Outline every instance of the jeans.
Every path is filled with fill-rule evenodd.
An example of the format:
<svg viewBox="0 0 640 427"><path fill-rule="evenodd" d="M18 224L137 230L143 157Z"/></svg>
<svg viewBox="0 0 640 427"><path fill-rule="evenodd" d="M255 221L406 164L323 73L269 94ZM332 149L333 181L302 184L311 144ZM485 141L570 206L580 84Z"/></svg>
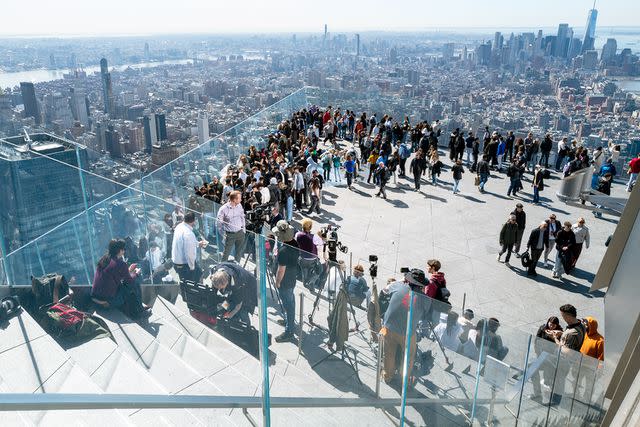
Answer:
<svg viewBox="0 0 640 427"><path fill-rule="evenodd" d="M353 173L351 172L346 172L347 187L348 186L350 188L352 184L353 178Z"/></svg>
<svg viewBox="0 0 640 427"><path fill-rule="evenodd" d="M466 155L466 162L468 166L471 164L472 152L472 148L467 148L465 149Z"/></svg>
<svg viewBox="0 0 640 427"><path fill-rule="evenodd" d="M512 194L515 195L517 194L518 184L519 180L517 178L513 178L513 176L510 181L510 185L508 189L507 194L508 196Z"/></svg>
<svg viewBox="0 0 640 427"><path fill-rule="evenodd" d="M340 172L339 167L334 167L333 172L334 170L334 181L337 182L341 182Z"/></svg>
<svg viewBox="0 0 640 427"><path fill-rule="evenodd" d="M331 180L330 179L330 173L331 167L329 166L330 167L323 166L323 177L325 181Z"/></svg>
<svg viewBox="0 0 640 427"><path fill-rule="evenodd" d="M378 191L377 195L382 195L386 200L386 194L385 190L386 182L381 182L379 187L379 191Z"/></svg>
<svg viewBox="0 0 640 427"><path fill-rule="evenodd" d="M232 249L234 249L234 256L235 260L239 263L244 251L245 233L244 231L232 232L227 231L225 234L224 249L222 259L223 262L227 261Z"/></svg>
<svg viewBox="0 0 640 427"><path fill-rule="evenodd" d="M290 194L287 198L286 206L287 212L286 210L287 217L287 221L291 221L292 220L293 210L293 198Z"/></svg>
<svg viewBox="0 0 640 427"><path fill-rule="evenodd" d="M480 180L479 189L484 192L484 188L488 180L489 176L488 174L482 173L480 175Z"/></svg>
<svg viewBox="0 0 640 427"><path fill-rule="evenodd" d="M562 261L561 252L560 250L557 250L555 260L554 269L553 267L553 272L558 275L561 275L565 273L564 266Z"/></svg>
<svg viewBox="0 0 640 427"><path fill-rule="evenodd" d="M539 203L539 190L537 186L534 186L533 189L533 203Z"/></svg>
<svg viewBox="0 0 640 427"><path fill-rule="evenodd" d="M548 261L548 256L552 249L553 248L555 247L555 236L552 240L551 236L549 239L549 243L548 247L545 248L544 253L544 262L547 263Z"/></svg>
<svg viewBox="0 0 640 427"><path fill-rule="evenodd" d="M638 173L631 173L629 177L629 180L627 186L627 191L630 192L635 184L635 181L636 183L638 177Z"/></svg>
<svg viewBox="0 0 640 427"><path fill-rule="evenodd" d="M431 181L433 185L437 185L438 180L437 179L437 174L432 172L431 175Z"/></svg>
<svg viewBox="0 0 640 427"><path fill-rule="evenodd" d="M454 179L453 192L455 193L459 192L459 184L461 180L459 179Z"/></svg>
<svg viewBox="0 0 640 427"><path fill-rule="evenodd" d="M544 165L545 168L548 168L549 157L550 153L548 152L542 152L540 158L539 163L540 165Z"/></svg>
<svg viewBox="0 0 640 427"><path fill-rule="evenodd" d="M319 199L319 197L313 194L311 196L311 205L307 213L308 214L312 213L315 210L317 214L320 214Z"/></svg>
<svg viewBox="0 0 640 427"><path fill-rule="evenodd" d="M501 171L502 167L503 160L504 156L504 154L501 154L497 156L498 162L498 170Z"/></svg>
<svg viewBox="0 0 640 427"><path fill-rule="evenodd" d="M295 328L295 304L294 287L288 288L280 287L279 292L283 307L284 311L285 329L285 333L290 334L294 334Z"/></svg>

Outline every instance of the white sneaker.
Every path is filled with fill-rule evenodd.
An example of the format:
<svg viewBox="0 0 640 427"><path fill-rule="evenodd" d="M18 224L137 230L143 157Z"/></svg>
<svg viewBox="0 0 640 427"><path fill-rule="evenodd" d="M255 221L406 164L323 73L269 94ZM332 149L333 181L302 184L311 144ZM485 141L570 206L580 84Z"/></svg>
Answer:
<svg viewBox="0 0 640 427"><path fill-rule="evenodd" d="M499 253L497 256L497 260L498 262L502 262L501 257L501 256Z"/></svg>

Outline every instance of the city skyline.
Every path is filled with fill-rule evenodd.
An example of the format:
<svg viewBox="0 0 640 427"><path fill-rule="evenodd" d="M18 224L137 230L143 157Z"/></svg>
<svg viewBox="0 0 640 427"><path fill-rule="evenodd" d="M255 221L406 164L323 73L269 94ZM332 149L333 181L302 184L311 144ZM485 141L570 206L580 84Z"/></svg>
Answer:
<svg viewBox="0 0 640 427"><path fill-rule="evenodd" d="M426 4L411 0L397 2L390 8L384 2L372 1L364 8L331 0L325 2L325 7L317 13L305 14L292 0L264 3L254 1L204 5L194 0L182 1L179 8L172 7L170 2L159 3L142 0L133 4L118 0L114 0L99 12L98 20L96 10L77 0L62 0L54 4L37 0L30 12L30 26L24 26L24 9L15 3L5 4L3 25L0 36L78 36L184 34L305 33L322 33L323 25L327 23L329 32L362 31L444 31L452 29L517 28L543 28L556 26L560 21L584 32L585 18L593 5L592 1L572 0L561 2L546 1L520 5L515 11L507 1L493 0L482 2L481 8L464 0L454 0L440 4ZM622 0L611 0L596 4L599 27L635 27L640 13L640 3L630 4ZM451 11L459 14L452 19Z"/></svg>

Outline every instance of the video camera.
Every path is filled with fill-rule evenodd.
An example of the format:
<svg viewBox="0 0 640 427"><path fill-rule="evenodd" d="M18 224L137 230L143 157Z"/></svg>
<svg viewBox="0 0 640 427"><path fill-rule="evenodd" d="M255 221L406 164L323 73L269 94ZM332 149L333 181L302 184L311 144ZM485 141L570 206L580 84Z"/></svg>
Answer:
<svg viewBox="0 0 640 427"><path fill-rule="evenodd" d="M251 210L247 211L245 214L247 224L246 226L247 230L255 232L260 233L264 224L269 221L271 213L271 205L266 204L256 206Z"/></svg>
<svg viewBox="0 0 640 427"><path fill-rule="evenodd" d="M17 296L11 296L3 298L0 302L0 322L4 322L18 313L21 309L19 300Z"/></svg>
<svg viewBox="0 0 640 427"><path fill-rule="evenodd" d="M329 260L333 262L337 262L337 251L339 250L343 253L348 253L348 247L344 245L339 241L337 229L338 231L339 226L329 225L320 229L320 231L323 236L326 236Z"/></svg>
<svg viewBox="0 0 640 427"><path fill-rule="evenodd" d="M372 279L375 279L377 276L377 271L378 267L377 264L378 260L378 256L376 255L369 255L369 261L371 264L369 268L369 273Z"/></svg>

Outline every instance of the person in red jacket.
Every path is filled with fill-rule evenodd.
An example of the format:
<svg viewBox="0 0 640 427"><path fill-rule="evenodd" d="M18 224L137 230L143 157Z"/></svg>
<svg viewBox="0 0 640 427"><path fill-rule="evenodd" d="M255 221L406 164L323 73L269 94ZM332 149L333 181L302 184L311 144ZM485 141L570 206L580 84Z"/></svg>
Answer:
<svg viewBox="0 0 640 427"><path fill-rule="evenodd" d="M430 275L428 284L424 289L424 293L429 297L444 302L448 302L449 291L446 288L446 280L443 272L440 271L441 265L440 261L435 259L431 259L427 261L428 272Z"/></svg>
<svg viewBox="0 0 640 427"><path fill-rule="evenodd" d="M632 159L629 163L628 173L629 175L629 179L627 187L627 192L631 192L640 172L640 152L636 158Z"/></svg>

